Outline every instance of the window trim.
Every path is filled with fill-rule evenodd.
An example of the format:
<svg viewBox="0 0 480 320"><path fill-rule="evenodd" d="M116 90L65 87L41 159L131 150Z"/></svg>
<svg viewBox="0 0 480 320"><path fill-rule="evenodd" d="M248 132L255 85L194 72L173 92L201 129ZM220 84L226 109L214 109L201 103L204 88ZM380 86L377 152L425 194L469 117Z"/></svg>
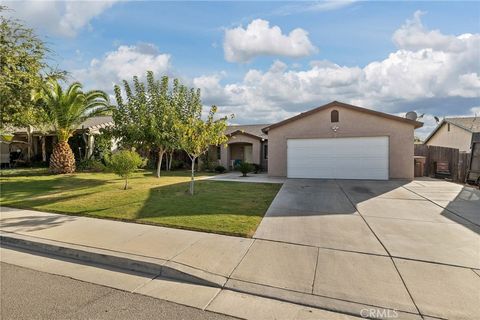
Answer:
<svg viewBox="0 0 480 320"><path fill-rule="evenodd" d="M268 160L268 144L264 144L263 147L263 158L264 160Z"/></svg>

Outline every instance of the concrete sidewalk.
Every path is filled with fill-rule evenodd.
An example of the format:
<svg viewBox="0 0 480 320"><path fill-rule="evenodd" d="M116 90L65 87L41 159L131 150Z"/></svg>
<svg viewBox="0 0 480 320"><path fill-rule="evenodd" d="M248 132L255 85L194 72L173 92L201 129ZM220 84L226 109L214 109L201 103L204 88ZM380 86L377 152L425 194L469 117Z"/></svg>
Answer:
<svg viewBox="0 0 480 320"><path fill-rule="evenodd" d="M31 241L40 242L45 245L53 245L52 241L61 247L89 252L95 250L104 255L127 257L131 260L148 260L162 267L167 267L171 270L177 270L214 283L222 287L254 241L244 238L228 236L141 224L74 216L46 213L42 212L1 207L0 230L4 237L16 238L17 242L21 241L25 243Z"/></svg>
<svg viewBox="0 0 480 320"><path fill-rule="evenodd" d="M145 272L155 275L158 271L160 276L200 284L207 285L216 290L228 289L242 293L249 293L294 303L358 316L363 309L372 307L365 304L326 297L314 294L313 290L318 254L317 248L260 240L242 238L130 223L1 207L1 224L2 246L11 245L41 251L71 259L77 259L130 269L136 272ZM406 310L408 315L414 311L410 306L400 306L400 310ZM399 304L390 306L382 305L373 307L399 309ZM210 289L206 289L207 295L211 294Z"/></svg>
<svg viewBox="0 0 480 320"><path fill-rule="evenodd" d="M184 283L199 284L202 294L195 294L200 300L197 307L207 308L236 308L240 302L230 297L236 293L270 298L290 303L342 313L345 315L361 316L368 312L376 315L392 315L394 313L398 319L423 319L403 281L414 281L407 284L413 288L429 288L431 282L429 279L415 279L417 265L412 266L411 260L395 259L397 265L408 276L406 280L400 277L391 259L382 252L357 252L268 240L249 239L138 224L1 207L0 229L2 235L2 245L8 244L47 251L51 254L153 274L151 278L173 278ZM459 285L458 278L463 281L460 288L472 293L480 280L476 270L450 267L444 272L445 279L452 278L452 285ZM471 294L468 299L461 300L468 320L479 298ZM162 292L164 296L166 283L159 284L160 289L151 284L138 291L141 293ZM176 299L184 299L189 290L181 290L174 294ZM443 266L422 263L429 268L435 267L442 273ZM435 308L436 299L421 302ZM438 295L441 291L439 287L431 294ZM419 286L413 284L430 281L430 282ZM419 293L422 298L429 295Z"/></svg>
<svg viewBox="0 0 480 320"><path fill-rule="evenodd" d="M281 309L290 314L287 318L295 319L298 312L305 315L300 318L309 319L308 315L317 315L319 319L351 319L367 306L339 301L339 305L335 304L337 300L314 296L311 291L312 282L311 273L315 268L316 258L288 263L302 256L307 248L301 248L298 255L296 245L280 244L281 248L276 248L276 243L265 241L138 224L1 207L0 231L2 243L2 261L45 272L50 272L164 299L200 308L246 318L273 317L265 310L275 310L273 315ZM257 275L257 270L250 270L256 259L270 261L260 253L266 246L272 245L277 254L286 254L284 267L296 267L300 265L302 269L290 269L288 274L278 275L274 269L271 274L267 268L258 271L269 279L273 276L277 276L288 284L299 282L299 292L280 287L271 292L269 287L255 281L250 272ZM238 268L255 241L257 245L245 267ZM122 268L126 272L125 277L118 274ZM39 252L39 257L31 258L34 252ZM89 265L99 265L102 269L93 268ZM59 263L51 259L58 255ZM156 267L160 267L162 271L157 271ZM53 271L60 268L59 273ZM328 310L340 312L332 313ZM81 265L76 266L75 261Z"/></svg>

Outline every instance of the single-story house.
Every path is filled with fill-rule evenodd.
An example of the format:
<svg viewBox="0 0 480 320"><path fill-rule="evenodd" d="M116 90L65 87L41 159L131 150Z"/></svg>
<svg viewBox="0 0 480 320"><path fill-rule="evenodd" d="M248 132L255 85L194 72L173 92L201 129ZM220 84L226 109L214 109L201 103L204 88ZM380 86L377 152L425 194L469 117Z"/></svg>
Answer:
<svg viewBox="0 0 480 320"><path fill-rule="evenodd" d="M1 141L1 164L4 165L14 162L28 162L29 160L40 161L49 161L50 156L53 151L53 147L57 140L56 134L52 129L47 132L42 132L35 128L31 128L31 141L30 160L29 157L29 134L27 128L16 128L11 130L13 131L13 137L7 141ZM73 151L77 157L82 158L88 157L92 155L94 148L95 135L100 133L100 129L108 127L113 125L113 120L111 116L98 116L88 119L78 127L73 136L69 141ZM116 148L114 141L112 149ZM41 147L44 142L44 148Z"/></svg>
<svg viewBox="0 0 480 320"><path fill-rule="evenodd" d="M454 118L447 118L443 119L427 138L424 142L425 145L447 147L459 149L460 152L471 152L472 133L480 132L480 117L456 117Z"/></svg>
<svg viewBox="0 0 480 320"><path fill-rule="evenodd" d="M291 178L366 179L414 179L414 129L423 126L421 122L347 104L335 101L266 127L261 130L268 135L268 176L285 176Z"/></svg>
<svg viewBox="0 0 480 320"><path fill-rule="evenodd" d="M210 159L216 161L228 170L233 170L238 162L245 162L254 163L260 165L262 169L266 171L268 167L268 135L261 130L269 124L257 124L255 125L234 125L228 126L226 132L225 132L229 139L227 142L226 146L211 147L209 151Z"/></svg>

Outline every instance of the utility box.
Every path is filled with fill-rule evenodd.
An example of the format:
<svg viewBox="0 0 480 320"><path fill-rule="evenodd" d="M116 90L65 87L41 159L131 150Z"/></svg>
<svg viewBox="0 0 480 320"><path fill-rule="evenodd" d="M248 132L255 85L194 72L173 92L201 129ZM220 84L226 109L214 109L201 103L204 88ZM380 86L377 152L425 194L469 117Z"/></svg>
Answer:
<svg viewBox="0 0 480 320"><path fill-rule="evenodd" d="M414 156L414 177L423 177L424 175L425 168L426 158L425 156Z"/></svg>

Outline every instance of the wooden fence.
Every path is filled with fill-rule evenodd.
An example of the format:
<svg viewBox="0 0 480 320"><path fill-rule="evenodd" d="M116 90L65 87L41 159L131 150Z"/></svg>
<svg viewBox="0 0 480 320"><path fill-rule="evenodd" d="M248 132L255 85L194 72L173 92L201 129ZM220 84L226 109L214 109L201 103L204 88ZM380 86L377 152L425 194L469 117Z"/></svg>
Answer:
<svg viewBox="0 0 480 320"><path fill-rule="evenodd" d="M460 152L458 149L438 146L431 146L419 144L415 146L414 156L422 156L426 157L424 172L424 176L435 177L435 162L448 162L452 180L456 182L465 182L466 177L469 165L470 153Z"/></svg>

